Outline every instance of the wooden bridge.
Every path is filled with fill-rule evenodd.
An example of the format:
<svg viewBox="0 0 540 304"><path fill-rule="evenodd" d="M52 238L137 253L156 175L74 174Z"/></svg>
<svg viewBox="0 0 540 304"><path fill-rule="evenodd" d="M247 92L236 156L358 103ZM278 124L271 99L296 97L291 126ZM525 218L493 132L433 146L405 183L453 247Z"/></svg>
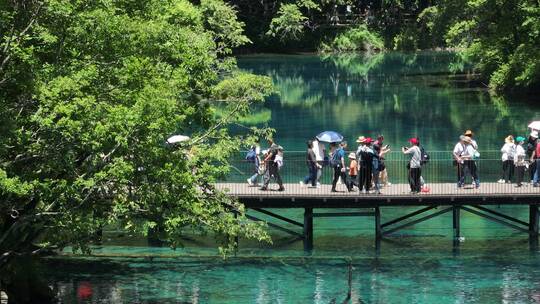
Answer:
<svg viewBox="0 0 540 304"><path fill-rule="evenodd" d="M382 238L400 230L449 212L452 212L454 245L459 244L460 232L460 211L468 212L525 233L529 236L531 243L538 244L539 222L540 188L529 185L518 188L513 184L484 183L477 189L471 186L457 189L456 184L450 183L431 184L429 193L409 194L409 185L401 184L393 185L382 190L382 194L352 192L348 192L343 185L338 186L338 192L331 192L330 185L323 185L319 188L308 188L299 184L285 184L285 192L274 189L263 191L245 184L237 183L218 183L217 187L235 197L248 208L271 217L277 221L285 222L299 227L299 232L268 221L269 226L299 237L304 241L304 250L313 249L313 218L322 217L338 217L361 216L374 217L375 243L378 250ZM522 205L529 206L529 221L524 221L492 209L489 205ZM418 209L386 222L381 222L381 215L385 207L400 206L417 207ZM303 222L287 218L270 210L274 208L304 208ZM251 220L261 221L256 216L248 215ZM336 210L347 207L348 211Z"/></svg>

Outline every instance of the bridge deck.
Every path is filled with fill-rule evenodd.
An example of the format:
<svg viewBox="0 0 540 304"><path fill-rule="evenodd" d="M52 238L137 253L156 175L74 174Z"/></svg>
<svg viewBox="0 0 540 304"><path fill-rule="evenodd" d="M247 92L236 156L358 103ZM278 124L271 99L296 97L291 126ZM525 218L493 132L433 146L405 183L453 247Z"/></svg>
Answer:
<svg viewBox="0 0 540 304"><path fill-rule="evenodd" d="M298 184L284 184L285 191L277 191L277 185L273 184L269 191L262 191L257 187L251 187L247 184L237 183L218 183L216 188L227 191L232 196L236 197L248 207L269 208L296 208L301 207L332 208L378 207L387 206L408 205L415 206L432 204L443 205L484 204L523 204L540 203L540 189L527 184L517 189L514 184L483 183L478 190L469 185L459 189L452 183L429 184L430 192L411 195L408 184L394 184L381 190L382 194L362 194L357 189L349 193L344 185L338 185L337 192L331 192L331 185L322 185L318 188L311 188Z"/></svg>

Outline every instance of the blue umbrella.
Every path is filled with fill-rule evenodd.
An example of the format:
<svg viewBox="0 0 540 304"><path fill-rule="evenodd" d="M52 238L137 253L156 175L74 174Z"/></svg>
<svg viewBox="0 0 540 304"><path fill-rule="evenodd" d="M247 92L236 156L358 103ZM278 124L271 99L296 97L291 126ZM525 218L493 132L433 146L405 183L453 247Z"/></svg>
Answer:
<svg viewBox="0 0 540 304"><path fill-rule="evenodd" d="M343 136L340 134L334 131L324 131L316 136L316 137L319 141L324 142L332 143L339 142L343 141Z"/></svg>

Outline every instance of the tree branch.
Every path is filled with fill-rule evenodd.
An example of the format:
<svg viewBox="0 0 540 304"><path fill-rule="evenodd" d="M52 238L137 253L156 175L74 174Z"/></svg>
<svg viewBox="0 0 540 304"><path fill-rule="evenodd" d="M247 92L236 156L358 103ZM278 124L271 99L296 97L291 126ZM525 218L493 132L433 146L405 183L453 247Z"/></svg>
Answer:
<svg viewBox="0 0 540 304"><path fill-rule="evenodd" d="M11 54L7 54L9 53L9 47L12 41L14 41L18 44L21 40L23 36L27 33L38 18L40 11L44 4L44 2L40 2L36 9L32 14L28 23L24 29L15 37L17 38L13 38L14 32L12 32L7 44L4 48L3 53L5 56L1 63L0 64L0 72L2 72L7 64L11 58ZM6 81L5 80L4 78L0 83L1 84ZM14 24L13 27L15 26Z"/></svg>
<svg viewBox="0 0 540 304"><path fill-rule="evenodd" d="M204 134L197 138L192 140L192 144L196 144L202 141L206 138L208 137L216 130L226 123L228 123L231 118L240 110L243 104L241 100L234 109L224 118L211 128Z"/></svg>

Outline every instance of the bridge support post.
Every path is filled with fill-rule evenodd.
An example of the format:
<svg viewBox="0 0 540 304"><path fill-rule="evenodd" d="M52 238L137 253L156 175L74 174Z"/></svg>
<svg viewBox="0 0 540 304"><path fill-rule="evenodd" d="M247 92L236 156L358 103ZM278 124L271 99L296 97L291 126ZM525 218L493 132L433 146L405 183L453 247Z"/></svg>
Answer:
<svg viewBox="0 0 540 304"><path fill-rule="evenodd" d="M304 213L303 237L304 250L309 251L313 249L313 208L305 208Z"/></svg>
<svg viewBox="0 0 540 304"><path fill-rule="evenodd" d="M529 204L529 237L531 241L538 241L539 225L539 213L538 206L536 205L531 204L530 206Z"/></svg>
<svg viewBox="0 0 540 304"><path fill-rule="evenodd" d="M375 225L376 239L378 239L382 238L382 233L381 220L380 209L379 207L375 207Z"/></svg>
<svg viewBox="0 0 540 304"><path fill-rule="evenodd" d="M380 208L379 207L375 207L374 218L375 216L375 248L377 253L380 253L380 247L381 243L382 235L381 219Z"/></svg>
<svg viewBox="0 0 540 304"><path fill-rule="evenodd" d="M452 218L453 220L453 232L454 242L455 244L459 244L460 232L460 207L458 206L453 206L452 212L453 216Z"/></svg>

